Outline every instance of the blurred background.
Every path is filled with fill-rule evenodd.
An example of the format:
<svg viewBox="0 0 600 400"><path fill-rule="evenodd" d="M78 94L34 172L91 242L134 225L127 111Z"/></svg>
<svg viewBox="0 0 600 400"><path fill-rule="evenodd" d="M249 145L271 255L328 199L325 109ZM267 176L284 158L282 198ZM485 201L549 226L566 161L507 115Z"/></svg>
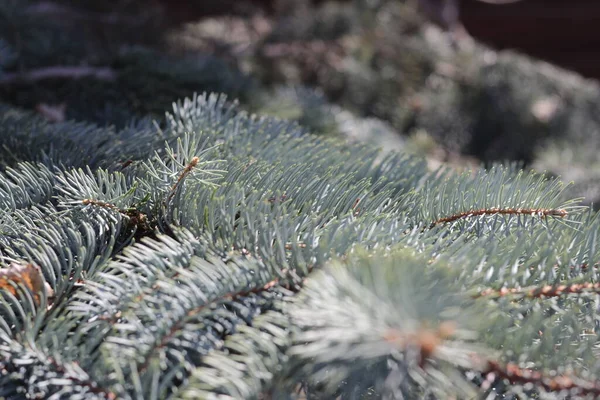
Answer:
<svg viewBox="0 0 600 400"><path fill-rule="evenodd" d="M224 92L248 111L294 120L312 134L339 136L351 141L367 142L388 150L400 150L426 157L432 169L446 164L458 169L509 161L572 181L571 197L585 197L588 204L600 201L600 162L596 153L600 145L600 42L600 2L593 0L213 0L168 1L164 0L56 0L52 1L0 0L0 123L12 112L26 112L51 124L73 120L121 129L152 119L161 120L174 101L204 91Z"/></svg>
<svg viewBox="0 0 600 400"><path fill-rule="evenodd" d="M497 5L475 0L464 0L461 4L461 18L469 33L478 39L498 49L517 49L531 56L539 58L573 70L592 78L600 78L600 2L592 0L523 0L510 3Z"/></svg>

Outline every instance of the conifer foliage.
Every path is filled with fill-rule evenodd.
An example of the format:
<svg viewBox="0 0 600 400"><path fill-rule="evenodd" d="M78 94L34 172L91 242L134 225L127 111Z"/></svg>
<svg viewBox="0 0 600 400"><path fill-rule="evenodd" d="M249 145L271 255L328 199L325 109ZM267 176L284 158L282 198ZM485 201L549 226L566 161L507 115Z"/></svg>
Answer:
<svg viewBox="0 0 600 400"><path fill-rule="evenodd" d="M144 120L120 130L69 122L50 124L28 113L4 107L0 115L0 134L3 169L0 179L1 232L0 237L0 398L146 399L310 399L495 398L585 398L600 395L598 356L598 216L568 197L568 185L510 165L460 174L448 170L428 171L425 161L403 154L382 152L368 145L349 145L333 138L308 135L300 126L282 120L249 115L220 95L202 95L177 103L161 125Z"/></svg>

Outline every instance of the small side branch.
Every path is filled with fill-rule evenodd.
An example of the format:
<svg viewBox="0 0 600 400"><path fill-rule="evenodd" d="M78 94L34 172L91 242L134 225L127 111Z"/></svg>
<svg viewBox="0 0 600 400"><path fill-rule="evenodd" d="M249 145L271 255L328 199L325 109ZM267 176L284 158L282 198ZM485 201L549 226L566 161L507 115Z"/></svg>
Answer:
<svg viewBox="0 0 600 400"><path fill-rule="evenodd" d="M190 162L184 169L176 182L172 187L170 192L165 203L169 204L172 199L175 195L178 187L180 186L183 181L199 163L199 157L196 156L192 158Z"/></svg>
<svg viewBox="0 0 600 400"><path fill-rule="evenodd" d="M38 17L50 18L54 18L62 22L66 20L71 20L74 22L96 22L101 24L114 25L121 25L134 26L141 25L146 21L138 16L132 16L117 12L105 13L84 11L51 1L39 1L26 8L27 12Z"/></svg>
<svg viewBox="0 0 600 400"><path fill-rule="evenodd" d="M112 204L106 202L90 199L85 199L81 201L83 205L90 205L111 210L115 211L128 218L129 218L131 223L145 232L149 232L153 230L152 229L149 224L148 217L134 208L126 209L122 209Z"/></svg>
<svg viewBox="0 0 600 400"><path fill-rule="evenodd" d="M541 287L512 288L492 289L487 289L476 294L472 297L477 298L485 297L488 298L500 298L508 296L515 296L519 298L544 298L557 297L570 294L595 294L600 293L600 283L594 283L589 282L585 283L582 283L566 285L560 285L556 286L548 285Z"/></svg>
<svg viewBox="0 0 600 400"><path fill-rule="evenodd" d="M537 216L542 218L551 217L556 217L563 218L569 214L565 209L547 209L539 208L541 209L529 208L508 208L504 209L498 208L490 208L486 209L474 210L463 212L447 217L441 218L431 223L430 228L440 224L450 223L458 220L476 216L506 215L526 215Z"/></svg>
<svg viewBox="0 0 600 400"><path fill-rule="evenodd" d="M22 82L31 83L46 79L77 79L86 77L90 77L101 80L110 81L114 81L117 76L116 71L108 67L73 66L53 66L44 68L34 69L18 73L9 73L3 74L0 78L0 85L8 85Z"/></svg>
<svg viewBox="0 0 600 400"><path fill-rule="evenodd" d="M123 213L118 207L112 204L106 202L90 199L83 199L82 202L83 205L91 205L103 208L114 210Z"/></svg>

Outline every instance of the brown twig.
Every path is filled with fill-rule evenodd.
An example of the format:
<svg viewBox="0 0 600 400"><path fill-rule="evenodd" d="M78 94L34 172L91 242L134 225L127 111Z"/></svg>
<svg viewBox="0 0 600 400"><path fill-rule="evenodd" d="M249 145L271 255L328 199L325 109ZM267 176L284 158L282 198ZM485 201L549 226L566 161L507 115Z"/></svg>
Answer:
<svg viewBox="0 0 600 400"><path fill-rule="evenodd" d="M114 81L117 76L116 71L108 67L73 66L54 66L30 70L17 73L5 73L0 79L0 85L7 85L22 82L31 83L46 79L77 79L85 77L92 77L101 80Z"/></svg>
<svg viewBox="0 0 600 400"><path fill-rule="evenodd" d="M153 230L149 223L148 218L145 214L140 212L134 208L125 210L121 209L115 205L106 202L90 199L83 199L82 202L83 205L90 205L116 211L130 219L130 223L138 228L143 232L147 233L153 231Z"/></svg>
<svg viewBox="0 0 600 400"><path fill-rule="evenodd" d="M541 209L531 208L509 208L503 209L494 207L494 208L467 211L452 215L452 216L441 218L431 223L430 228L433 228L435 225L453 222L457 220L475 216L490 215L496 215L500 214L505 215L525 215L538 216L542 218L545 218L550 216L563 218L569 214L565 209L547 209L539 208Z"/></svg>
<svg viewBox="0 0 600 400"><path fill-rule="evenodd" d="M491 288L482 291L473 296L473 298L479 298L483 297L492 298L499 298L514 295L521 298L544 298L557 297L569 294L600 293L600 283L594 283L588 282L584 283L552 286L553 285L547 285L540 287L512 288L491 289Z"/></svg>
<svg viewBox="0 0 600 400"><path fill-rule="evenodd" d="M192 171L194 167L196 167L199 162L199 156L198 158L197 156L192 158L190 162L184 169L176 182L172 187L170 192L165 202L165 205L167 205L175 195L178 187L188 174Z"/></svg>
<svg viewBox="0 0 600 400"><path fill-rule="evenodd" d="M521 368L517 365L511 363L505 364L492 360L484 360L482 371L487 378L492 380L496 377L506 380L512 384L517 384L521 385L530 384L536 387L541 387L550 392L577 391L578 395L586 396L590 395L600 396L600 382L586 381L574 377L564 376L555 376L549 377L540 372Z"/></svg>
<svg viewBox="0 0 600 400"><path fill-rule="evenodd" d="M124 213L123 211L116 206L112 204L106 202L90 199L83 199L82 202L83 205L91 205L109 209L117 211Z"/></svg>

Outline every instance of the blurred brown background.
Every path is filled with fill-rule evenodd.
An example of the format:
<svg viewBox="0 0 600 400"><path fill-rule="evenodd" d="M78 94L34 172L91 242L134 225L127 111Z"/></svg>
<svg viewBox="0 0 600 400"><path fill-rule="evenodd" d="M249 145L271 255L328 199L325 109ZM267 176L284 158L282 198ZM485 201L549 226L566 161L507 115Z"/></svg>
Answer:
<svg viewBox="0 0 600 400"><path fill-rule="evenodd" d="M463 0L461 6L461 19L470 34L483 42L500 49L513 48L528 54L576 71L588 77L600 78L600 0L523 0L516 3L500 5L487 4L476 0Z"/></svg>
<svg viewBox="0 0 600 400"><path fill-rule="evenodd" d="M490 4L477 0L461 0L460 5L460 18L470 34L481 41L499 49L516 49L530 55L576 71L588 77L600 78L600 0L523 0L508 4ZM225 0L221 3L212 2L208 5L203 2L172 1L158 0L168 5L169 10L178 21L195 19L201 16L235 12L242 13L259 8L268 13L274 11L276 0ZM312 0L312 3L323 3L323 0Z"/></svg>

